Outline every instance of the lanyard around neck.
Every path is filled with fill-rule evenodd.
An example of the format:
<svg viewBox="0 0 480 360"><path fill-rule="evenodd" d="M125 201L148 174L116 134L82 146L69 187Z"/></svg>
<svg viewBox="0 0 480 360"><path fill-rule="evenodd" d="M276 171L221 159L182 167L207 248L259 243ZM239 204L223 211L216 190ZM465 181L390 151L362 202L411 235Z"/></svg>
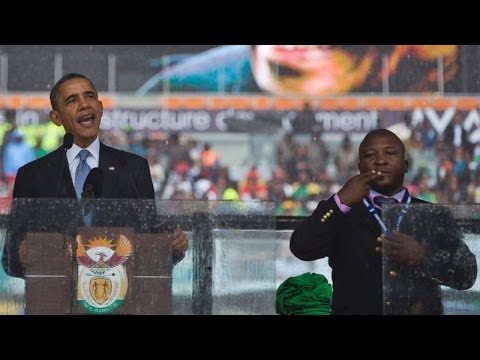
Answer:
<svg viewBox="0 0 480 360"><path fill-rule="evenodd" d="M367 198L363 198L363 202L369 212L375 219L382 229L382 233L388 234L387 228L385 224L381 218L378 212L371 202ZM406 191L401 203L405 203L396 221L395 227L394 231L399 231L400 225L404 217L407 212L411 202L411 198L407 191Z"/></svg>

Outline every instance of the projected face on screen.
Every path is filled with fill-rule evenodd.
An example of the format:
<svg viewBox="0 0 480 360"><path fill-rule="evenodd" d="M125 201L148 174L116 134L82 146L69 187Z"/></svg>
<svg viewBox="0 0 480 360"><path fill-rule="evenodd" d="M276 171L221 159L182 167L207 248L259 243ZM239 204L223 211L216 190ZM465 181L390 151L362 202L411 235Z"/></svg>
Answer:
<svg viewBox="0 0 480 360"><path fill-rule="evenodd" d="M459 45L222 45L197 53L182 56L171 54L166 56L168 65L150 79L137 91L138 95L163 91L178 92L267 93L279 95L298 95L317 96L359 93L401 93L442 91L439 86L444 86L446 91L450 91L453 78L457 78Z"/></svg>
<svg viewBox="0 0 480 360"><path fill-rule="evenodd" d="M403 92L436 91L438 83L438 58L443 58L444 82L450 80L456 72L457 45L394 45L390 46L368 45L254 45L252 49L252 70L258 86L262 89L271 93L280 94L324 95L371 91L376 92L381 91L387 77L389 81L389 90Z"/></svg>

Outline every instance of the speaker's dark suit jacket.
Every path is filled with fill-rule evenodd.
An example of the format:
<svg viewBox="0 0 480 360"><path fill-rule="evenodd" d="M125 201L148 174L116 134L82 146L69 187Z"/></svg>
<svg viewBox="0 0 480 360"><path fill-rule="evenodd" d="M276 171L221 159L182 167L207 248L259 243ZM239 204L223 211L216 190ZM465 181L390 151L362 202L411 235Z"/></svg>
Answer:
<svg viewBox="0 0 480 360"><path fill-rule="evenodd" d="M475 257L461 239L461 233L449 211L444 207L436 205L422 206L425 211L415 211L415 204L427 204L420 199L412 198L412 207L401 223L399 231L412 236L418 241L425 244L427 260L423 266L415 267L408 267L385 261L382 270L382 255L376 252L375 248L379 246L377 239L381 232L381 228L362 203L354 206L345 214L341 212L332 195L330 199L320 202L315 211L296 228L291 237L290 247L293 254L303 260L313 260L328 257L332 271L333 291L332 314L441 314L440 284L459 289L471 288L476 278L477 268ZM392 219L385 219L388 229L399 218L395 215ZM386 279L382 283L382 275Z"/></svg>
<svg viewBox="0 0 480 360"><path fill-rule="evenodd" d="M2 257L2 265L8 274L14 276L23 276L23 268L19 265L18 254L18 246L27 231L34 231L74 233L77 225L82 225L83 218L78 215L83 209L84 203L77 201L74 187L63 147L41 158L27 164L18 170L13 193L14 202L12 207L11 220L6 238L4 251ZM140 221L144 223L142 216L151 218L154 212L145 209L145 203L154 207L154 191L148 162L140 156L113 148L100 143L99 160L99 166L103 171L103 185L101 191L101 198L108 199L132 199L127 202L110 200L102 202L103 208L93 218L92 226L136 226ZM42 200L46 199L65 199L55 202ZM24 202L22 198L27 198L29 202Z"/></svg>
<svg viewBox="0 0 480 360"><path fill-rule="evenodd" d="M154 199L154 191L148 162L140 156L113 148L100 143L99 160L99 166L103 171L103 181L102 198L137 199ZM18 171L15 183L13 197L32 198L76 198L75 191L64 152L65 148L61 147L51 153L22 167Z"/></svg>

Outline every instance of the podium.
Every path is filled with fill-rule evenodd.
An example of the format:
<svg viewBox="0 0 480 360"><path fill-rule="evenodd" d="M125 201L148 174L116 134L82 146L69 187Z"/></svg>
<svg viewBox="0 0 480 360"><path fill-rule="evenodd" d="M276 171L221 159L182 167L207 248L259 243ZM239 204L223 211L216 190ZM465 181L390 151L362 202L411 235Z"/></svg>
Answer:
<svg viewBox="0 0 480 360"><path fill-rule="evenodd" d="M172 284L172 261L171 248L173 237L171 233L165 232L153 233L145 232L157 222L154 204L146 200L125 202L121 201L90 200L91 209L95 210L96 223L103 223L108 226L84 227L82 223L83 204L66 200L53 200L49 202L39 199L18 199L12 210L16 217L13 228L27 230L25 237L25 313L29 315L53 314L58 315L93 314L172 314L171 290ZM31 213L34 209L41 210L43 221L32 221ZM62 231L58 231L59 224L66 224ZM122 226L109 226L115 223ZM65 222L66 218L75 220ZM57 231L50 231L56 227Z"/></svg>
<svg viewBox="0 0 480 360"><path fill-rule="evenodd" d="M4 220L4 233L0 228L0 250L5 239L4 257L9 254L8 260L0 270L0 314L147 314L199 315L222 314L274 314L276 253L275 206L274 202L261 202L211 201L94 199L90 204L72 199L16 199ZM129 252L120 236L126 237L131 246L131 253L123 264L129 288L123 292L114 286L115 281L107 282L95 278L105 276L103 262L112 267L112 253L120 246L117 257ZM172 225L180 227L187 236L189 247L182 260L171 255ZM18 265L18 242L25 240L26 256L25 268ZM93 211L92 227L86 228L81 220L81 213ZM88 311L86 297L100 304L99 308L108 308L97 312ZM120 294L117 308L108 307L116 302L109 297L110 293ZM91 279L87 283L83 282L83 292L79 292L78 281L81 277ZM109 241L116 246L92 250ZM97 236L108 240L93 240ZM83 258L86 252L92 260ZM81 235L81 246L76 236ZM88 273L85 268L94 268Z"/></svg>

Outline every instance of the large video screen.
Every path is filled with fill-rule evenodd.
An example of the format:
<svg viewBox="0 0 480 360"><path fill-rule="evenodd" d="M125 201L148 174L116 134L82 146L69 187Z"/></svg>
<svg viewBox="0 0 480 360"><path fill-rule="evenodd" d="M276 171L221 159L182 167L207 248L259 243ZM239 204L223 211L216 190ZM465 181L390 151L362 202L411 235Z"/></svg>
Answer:
<svg viewBox="0 0 480 360"><path fill-rule="evenodd" d="M163 68L143 84L136 92L141 95L158 92L199 92L256 93L263 92L279 95L319 96L358 93L470 92L478 90L478 84L468 81L464 74L477 78L477 72L474 67L468 68L468 52L477 51L476 47L453 45L224 45L191 54L172 53L163 58Z"/></svg>
<svg viewBox="0 0 480 360"><path fill-rule="evenodd" d="M57 73L80 72L92 78L100 91L126 92L141 95L165 92L243 93L264 93L278 95L318 96L350 94L456 93L477 93L480 89L480 78L476 64L479 51L479 45L214 45L0 45L2 67L8 76L0 79L2 91L50 91Z"/></svg>

